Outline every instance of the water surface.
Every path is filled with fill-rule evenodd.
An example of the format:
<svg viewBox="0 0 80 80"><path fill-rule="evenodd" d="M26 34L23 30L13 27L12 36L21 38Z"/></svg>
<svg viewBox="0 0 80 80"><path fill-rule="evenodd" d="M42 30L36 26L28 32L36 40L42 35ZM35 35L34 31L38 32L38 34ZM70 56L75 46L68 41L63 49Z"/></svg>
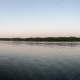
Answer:
<svg viewBox="0 0 80 80"><path fill-rule="evenodd" d="M22 42L18 41L20 42L12 41L0 41L0 80L80 80L80 43L78 42L24 42L24 41Z"/></svg>

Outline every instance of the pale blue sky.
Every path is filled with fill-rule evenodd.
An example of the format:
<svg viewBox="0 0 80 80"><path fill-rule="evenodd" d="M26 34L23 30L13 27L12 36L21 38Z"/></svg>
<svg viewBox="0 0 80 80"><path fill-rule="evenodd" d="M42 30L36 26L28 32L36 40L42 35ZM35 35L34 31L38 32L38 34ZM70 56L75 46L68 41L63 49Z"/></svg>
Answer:
<svg viewBox="0 0 80 80"><path fill-rule="evenodd" d="M0 0L0 37L47 37L64 36L78 36L79 38L80 34L80 0Z"/></svg>

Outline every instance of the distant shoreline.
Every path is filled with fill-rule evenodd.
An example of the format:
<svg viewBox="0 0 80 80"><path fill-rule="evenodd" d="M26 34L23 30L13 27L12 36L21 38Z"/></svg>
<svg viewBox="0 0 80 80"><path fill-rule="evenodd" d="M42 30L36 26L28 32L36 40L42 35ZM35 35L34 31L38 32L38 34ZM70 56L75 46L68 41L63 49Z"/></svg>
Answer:
<svg viewBox="0 0 80 80"><path fill-rule="evenodd" d="M32 37L28 38L0 38L0 41L43 41L47 42L45 41L56 42L63 42L61 41L67 42L71 42L69 41L74 42L79 42L80 40L80 38L78 37L48 37L40 38L42 37L37 37L35 38Z"/></svg>

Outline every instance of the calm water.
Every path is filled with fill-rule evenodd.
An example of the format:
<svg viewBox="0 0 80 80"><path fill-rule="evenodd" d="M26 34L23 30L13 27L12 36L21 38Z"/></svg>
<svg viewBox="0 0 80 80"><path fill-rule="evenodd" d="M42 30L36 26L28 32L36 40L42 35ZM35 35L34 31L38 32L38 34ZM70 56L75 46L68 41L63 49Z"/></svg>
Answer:
<svg viewBox="0 0 80 80"><path fill-rule="evenodd" d="M0 80L80 80L80 43L78 42L70 43L72 42L60 42L62 43L56 42L12 42L0 41Z"/></svg>

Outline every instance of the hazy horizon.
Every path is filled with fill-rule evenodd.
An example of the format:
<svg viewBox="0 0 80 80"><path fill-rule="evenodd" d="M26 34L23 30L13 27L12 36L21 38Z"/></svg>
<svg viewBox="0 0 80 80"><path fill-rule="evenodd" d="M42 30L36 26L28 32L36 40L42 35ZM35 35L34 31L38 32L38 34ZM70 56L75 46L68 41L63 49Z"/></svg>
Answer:
<svg viewBox="0 0 80 80"><path fill-rule="evenodd" d="M0 37L3 38L8 38L19 37L23 38L34 37L71 37L69 36L79 37L80 35L80 0L0 0Z"/></svg>

